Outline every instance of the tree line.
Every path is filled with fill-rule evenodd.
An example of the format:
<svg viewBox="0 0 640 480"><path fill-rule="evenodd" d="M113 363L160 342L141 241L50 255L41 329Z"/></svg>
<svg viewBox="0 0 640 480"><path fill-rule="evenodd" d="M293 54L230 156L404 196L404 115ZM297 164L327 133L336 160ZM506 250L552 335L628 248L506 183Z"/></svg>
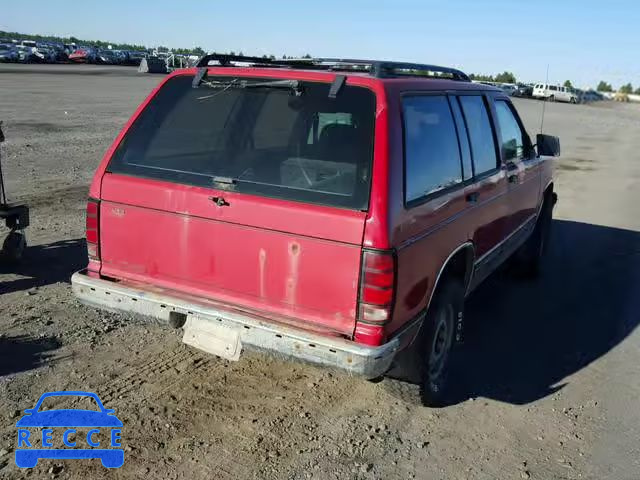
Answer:
<svg viewBox="0 0 640 480"><path fill-rule="evenodd" d="M109 42L105 41L80 39L74 36L64 37L49 35L25 34L16 32L0 31L0 38L22 40L32 40L38 42L54 42L66 44L73 43L77 45L91 45L100 48L106 48L110 45L113 48L119 50L129 50L146 51L147 47L143 45L124 43ZM475 74L473 73L469 75L472 80L501 83L509 83L513 84L517 83L516 76L511 72L505 71L495 75ZM206 53L204 49L198 46L193 48L176 48L170 49L169 47L159 46L158 51L171 51L177 54L202 56ZM619 88L619 92L627 94L633 93L640 94L640 86L634 90L631 83L627 83ZM597 86L596 90L602 92L613 92L614 89L611 84L604 81L600 81ZM262 55L262 58L276 60L276 55ZM566 80L563 85L566 87L573 88L571 80ZM295 58L284 54L281 59ZM302 58L311 58L311 55L305 54ZM235 51L230 51L229 55L235 55ZM244 55L241 50L238 55Z"/></svg>
<svg viewBox="0 0 640 480"><path fill-rule="evenodd" d="M624 94L629 94L634 93L640 95L640 87L634 90L632 85L630 82L621 86L617 91ZM601 92L611 92L615 91L611 84L604 81L600 81L596 89Z"/></svg>

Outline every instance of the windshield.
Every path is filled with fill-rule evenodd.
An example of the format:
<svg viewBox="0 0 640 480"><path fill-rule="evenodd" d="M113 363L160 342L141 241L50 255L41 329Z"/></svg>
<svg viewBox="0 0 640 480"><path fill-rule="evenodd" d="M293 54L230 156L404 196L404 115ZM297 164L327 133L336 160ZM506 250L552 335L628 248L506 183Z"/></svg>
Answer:
<svg viewBox="0 0 640 480"><path fill-rule="evenodd" d="M117 150L109 166L109 171L280 198L355 209L367 209L373 150L375 99L374 93L362 87L344 86L336 98L328 98L330 84L301 82L296 89L281 80L261 79L206 78L199 88L192 88L193 76L177 76L167 82L136 121Z"/></svg>

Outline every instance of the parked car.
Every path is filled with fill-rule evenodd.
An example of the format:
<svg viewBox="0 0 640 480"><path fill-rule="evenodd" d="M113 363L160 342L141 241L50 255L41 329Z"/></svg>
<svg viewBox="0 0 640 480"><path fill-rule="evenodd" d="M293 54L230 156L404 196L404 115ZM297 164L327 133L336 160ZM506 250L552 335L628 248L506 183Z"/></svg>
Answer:
<svg viewBox="0 0 640 480"><path fill-rule="evenodd" d="M32 48L37 48L37 42L30 40L22 40L20 43L21 46Z"/></svg>
<svg viewBox="0 0 640 480"><path fill-rule="evenodd" d="M87 47L77 47L68 57L69 61L76 63L94 63L96 56L94 49Z"/></svg>
<svg viewBox="0 0 640 480"><path fill-rule="evenodd" d="M126 57L124 63L127 65L131 65L136 66L140 65L142 59L146 57L146 52L134 51L128 51L124 53L126 53Z"/></svg>
<svg viewBox="0 0 640 480"><path fill-rule="evenodd" d="M37 63L42 61L42 55L36 55L36 48L22 45L17 45L16 50L18 54L18 61L22 63L30 63L35 62Z"/></svg>
<svg viewBox="0 0 640 480"><path fill-rule="evenodd" d="M504 91L507 95L512 96L516 95L517 90L517 86L514 84L503 83L498 85L497 86Z"/></svg>
<svg viewBox="0 0 640 480"><path fill-rule="evenodd" d="M15 46L11 44L0 44L0 62L17 62L19 59L19 55L17 50Z"/></svg>
<svg viewBox="0 0 640 480"><path fill-rule="evenodd" d="M235 361L247 347L328 366L375 379L417 353L418 389L411 389L411 399L432 406L446 403L447 371L454 341L462 336L464 297L509 257L521 272L533 275L538 271L547 243L555 197L550 155L560 154L558 138L539 134L534 147L509 96L499 89L471 82L463 72L451 68L402 63L319 59L293 62L221 55L204 56L196 68L176 70L146 99L109 148L92 181L87 206L88 267L72 276L72 290L83 303L145 315L184 329L183 342Z"/></svg>
<svg viewBox="0 0 640 480"><path fill-rule="evenodd" d="M594 90L588 90L583 92L582 92L580 96L580 102L583 103L604 100L604 96L598 92Z"/></svg>
<svg viewBox="0 0 640 480"><path fill-rule="evenodd" d="M44 63L55 63L57 60L57 53L54 47L47 44L38 44L34 52L37 56L39 62Z"/></svg>
<svg viewBox="0 0 640 480"><path fill-rule="evenodd" d="M531 97L533 93L533 87L532 85L522 84L518 84L514 93L513 96L522 97Z"/></svg>
<svg viewBox="0 0 640 480"><path fill-rule="evenodd" d="M95 58L96 63L102 64L115 65L123 63L123 58L120 52L114 50L104 49L98 51Z"/></svg>
<svg viewBox="0 0 640 480"><path fill-rule="evenodd" d="M572 103L578 103L579 99L575 91L571 88L557 85L545 84L536 84L533 89L533 98L545 99L551 101L556 101Z"/></svg>

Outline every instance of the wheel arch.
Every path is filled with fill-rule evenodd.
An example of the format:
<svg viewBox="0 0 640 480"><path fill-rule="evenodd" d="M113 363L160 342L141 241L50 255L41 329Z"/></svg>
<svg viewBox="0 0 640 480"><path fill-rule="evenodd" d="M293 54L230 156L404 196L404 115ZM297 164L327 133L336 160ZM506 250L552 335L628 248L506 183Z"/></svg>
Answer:
<svg viewBox="0 0 640 480"><path fill-rule="evenodd" d="M472 241L468 240L457 247L446 257L436 276L424 309L424 315L417 330L411 339L408 345L413 345L423 329L424 325L424 319L427 318L427 313L438 290L448 279L452 278L460 280L466 293L472 277L475 258L475 247ZM462 319L460 319L460 324L457 326L456 339L462 339Z"/></svg>
<svg viewBox="0 0 640 480"><path fill-rule="evenodd" d="M436 277L426 305L425 311L428 311L432 300L438 288L443 282L450 278L454 278L460 281L466 291L471 279L475 257L475 248L473 242L467 241L456 248L450 253L443 263Z"/></svg>

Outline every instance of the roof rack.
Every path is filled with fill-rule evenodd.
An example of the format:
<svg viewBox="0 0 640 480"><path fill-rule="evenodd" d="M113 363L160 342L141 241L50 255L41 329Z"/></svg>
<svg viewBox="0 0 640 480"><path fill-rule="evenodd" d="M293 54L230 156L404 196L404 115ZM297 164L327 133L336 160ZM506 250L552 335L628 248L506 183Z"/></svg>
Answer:
<svg viewBox="0 0 640 480"><path fill-rule="evenodd" d="M239 66L236 64L245 64L252 67L285 68L301 68L305 69L350 72L364 72L378 78L420 77L435 78L442 78L470 82L470 78L463 72L457 69L426 64L373 60L328 58L312 58L276 59L236 55L218 54L213 53L204 56L196 63L199 68L211 66L214 61L216 66Z"/></svg>

